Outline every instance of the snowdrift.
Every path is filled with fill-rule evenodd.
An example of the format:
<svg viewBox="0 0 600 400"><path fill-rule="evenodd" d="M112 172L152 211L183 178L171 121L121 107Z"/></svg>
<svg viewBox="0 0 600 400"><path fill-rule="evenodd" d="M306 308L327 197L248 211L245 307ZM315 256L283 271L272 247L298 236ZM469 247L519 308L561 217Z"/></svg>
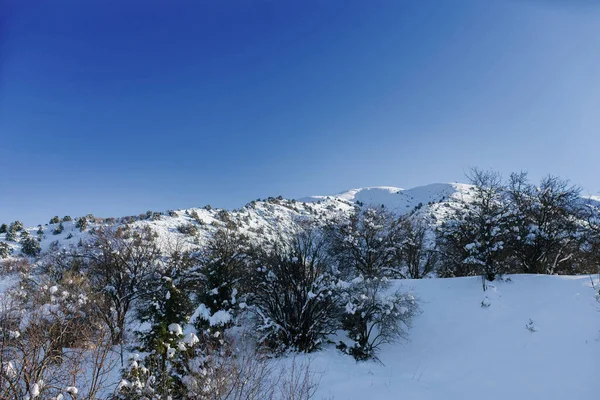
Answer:
<svg viewBox="0 0 600 400"><path fill-rule="evenodd" d="M590 277L525 275L516 275L505 281L494 282L483 292L480 278L433 279L400 281L396 284L412 291L422 301L423 314L417 317L408 342L383 346L379 357L381 362L357 362L332 347L312 356L311 367L322 377L316 399L348 400L353 399L469 400L532 399L557 400L598 398L598 379L600 372L600 304L596 300Z"/></svg>

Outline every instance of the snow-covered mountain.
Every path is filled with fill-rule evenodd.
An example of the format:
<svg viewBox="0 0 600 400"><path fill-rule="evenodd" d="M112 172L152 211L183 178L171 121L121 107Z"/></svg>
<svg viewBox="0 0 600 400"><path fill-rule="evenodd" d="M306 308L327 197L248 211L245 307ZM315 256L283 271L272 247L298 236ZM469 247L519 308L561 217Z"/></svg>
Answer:
<svg viewBox="0 0 600 400"><path fill-rule="evenodd" d="M293 220L302 219L324 221L351 213L356 207L381 206L400 215L412 212L443 219L443 210L449 202L469 196L470 185L455 183L445 184L439 183L408 189L392 187L370 187L353 189L334 195L319 195L298 199L270 198L250 202L240 209L227 211L223 209L207 207L158 212L150 212L134 216L126 216L114 218L100 218L88 216L88 227L82 233L76 226L75 217L72 221L62 222L64 229L61 233L56 233L59 224L42 224L42 235L38 234L39 226L26 228L30 235L41 237L42 253L54 249L68 248L88 239L91 227L110 226L116 227L128 224L135 228L149 227L158 233L160 242L167 246L174 243L198 244L219 222L228 219L235 221L246 234L271 237L290 226ZM6 242L12 249L15 255L19 254L21 246L18 242L5 240L5 235L0 235L0 241ZM191 235L181 228L190 225L195 225L198 235Z"/></svg>
<svg viewBox="0 0 600 400"><path fill-rule="evenodd" d="M127 224L134 228L149 227L159 235L159 242L166 246L176 243L192 246L199 244L214 227L225 220L235 221L242 231L250 236L259 235L264 238L274 238L277 232L285 232L295 220L304 219L323 222L353 212L357 207L382 206L399 215L410 213L430 224L437 224L445 219L452 203L460 200L470 202L473 185L461 183L435 183L409 189L387 186L358 188L332 195L317 195L296 199L286 199L281 196L252 201L240 209L226 210L218 208L204 207L156 212L148 212L135 216L127 216L107 218L88 217L88 226L82 233L75 225L75 220L62 223L64 230L58 234L56 231L59 224L44 224L40 227L43 233L39 234L39 226L26 228L30 235L41 238L42 253L52 249L60 249L78 245L81 241L85 242L89 236L90 229L101 226L119 227ZM21 249L19 241L6 241L5 234L0 234L0 242L5 242L12 250L13 255L18 255ZM194 230L197 234L190 235L185 226L195 226ZM597 198L589 197L585 200L600 202Z"/></svg>

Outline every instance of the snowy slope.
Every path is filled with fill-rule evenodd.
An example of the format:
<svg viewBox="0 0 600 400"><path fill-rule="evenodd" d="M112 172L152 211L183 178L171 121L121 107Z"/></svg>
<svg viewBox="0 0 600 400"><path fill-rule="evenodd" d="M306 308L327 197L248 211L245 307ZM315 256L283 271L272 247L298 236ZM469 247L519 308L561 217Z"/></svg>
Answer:
<svg viewBox="0 0 600 400"><path fill-rule="evenodd" d="M329 348L315 355L311 362L313 370L323 373L317 399L332 398L336 400L365 399L457 400L534 399L554 400L598 398L598 378L600 371L600 304L595 300L589 277L519 275L511 277L512 282L495 282L484 295L479 278L432 279L399 282L405 289L410 287L422 303L423 314L417 317L410 333L410 342L385 346L380 353L381 363L371 362L357 363L334 348ZM481 302L487 294L491 305L487 308L482 307ZM536 332L526 329L529 319L533 320Z"/></svg>
<svg viewBox="0 0 600 400"><path fill-rule="evenodd" d="M365 205L378 206L384 205L388 209L401 213L409 212L420 204L425 205L443 201L459 194L465 190L470 185L437 183L405 190L400 188L384 186L380 187L370 187L354 189L331 196L313 196L301 200L308 201L335 199L339 199L354 203L358 202Z"/></svg>
<svg viewBox="0 0 600 400"><path fill-rule="evenodd" d="M353 189L336 195L324 196L314 196L296 200L292 199L275 198L253 201L238 210L227 211L222 209L202 208L193 208L166 212L152 213L153 218L145 215L116 218L99 218L90 220L89 227L85 232L79 232L74 222L63 222L65 230L60 234L54 235L57 224L44 225L41 246L43 252L53 249L67 248L86 241L89 237L90 229L100 226L122 226L127 224L134 228L141 228L148 226L159 234L159 241L166 250L175 246L195 246L202 242L216 226L223 223L223 216L237 223L242 231L251 236L259 236L263 238L274 238L278 232L286 232L294 220L305 219L322 223L345 214L353 212L357 206L381 206L400 215L409 213L435 226L444 220L456 200L470 201L472 185L457 183L437 183L408 189L385 186ZM196 236L181 234L177 228L187 224L195 224L199 232ZM17 242L6 242L13 250L13 255L19 255L21 245ZM27 229L31 235L37 237L37 226ZM5 240L5 235L0 233L0 242ZM588 197L585 201L596 200Z"/></svg>
<svg viewBox="0 0 600 400"><path fill-rule="evenodd" d="M352 212L358 204L365 206L384 206L395 213L404 214L419 208L419 213L426 215L433 214L443 219L443 204L467 193L469 185L453 184L434 184L406 190L392 187L376 187L355 189L333 196L315 196L298 200L291 200L280 198L270 198L249 203L240 209L230 211L208 208L193 208L168 212L162 212L155 218L146 218L145 215L90 220L88 229L81 233L75 226L75 222L64 222L64 231L57 235L53 233L59 224L44 224L41 245L43 253L53 249L69 248L89 239L89 229L100 226L121 226L128 224L135 228L149 226L159 234L159 240L165 249L178 245L196 245L204 239L214 227L222 222L224 213L228 213L227 218L237 222L242 231L250 235L272 238L279 232L284 231L292 225L292 221L302 219L324 222L338 216ZM177 228L186 224L195 224L199 232L196 237L180 233ZM14 256L20 253L20 244L16 242L6 242L12 247ZM37 227L27 228L31 235L37 237ZM4 241L5 235L0 235L0 241Z"/></svg>

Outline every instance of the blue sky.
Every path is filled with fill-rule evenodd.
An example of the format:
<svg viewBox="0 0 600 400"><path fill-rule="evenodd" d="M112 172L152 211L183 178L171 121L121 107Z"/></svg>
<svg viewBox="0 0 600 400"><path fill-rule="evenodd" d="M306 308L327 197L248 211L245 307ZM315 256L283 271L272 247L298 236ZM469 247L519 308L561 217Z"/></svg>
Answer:
<svg viewBox="0 0 600 400"><path fill-rule="evenodd" d="M208 204L233 208L260 197L281 195L289 197L334 193L354 187L385 185L409 187L436 182L464 181L464 171L473 166L496 169L506 175L515 170L528 170L534 180L550 172L572 180L590 194L600 193L600 7L588 0L310 1L3 0L0 6L0 199L0 222L20 219L29 224L43 223L55 214L114 216Z"/></svg>

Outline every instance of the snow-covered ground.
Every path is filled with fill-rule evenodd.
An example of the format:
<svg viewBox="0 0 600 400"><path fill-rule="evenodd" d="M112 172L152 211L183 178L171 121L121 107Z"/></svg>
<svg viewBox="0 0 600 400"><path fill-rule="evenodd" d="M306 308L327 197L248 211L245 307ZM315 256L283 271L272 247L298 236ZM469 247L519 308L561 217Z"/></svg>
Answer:
<svg viewBox="0 0 600 400"><path fill-rule="evenodd" d="M383 346L379 356L381 362L355 362L332 347L312 355L311 367L322 376L316 399L356 399L466 400L497 399L534 399L555 400L599 398L598 379L600 375L600 304L595 300L589 277L519 275L511 277L512 282L493 282L484 294L479 278L409 280L398 282L406 289L411 288L421 300L423 313L415 319L409 342ZM480 305L487 295L490 307ZM533 333L529 328L530 318L533 322Z"/></svg>

